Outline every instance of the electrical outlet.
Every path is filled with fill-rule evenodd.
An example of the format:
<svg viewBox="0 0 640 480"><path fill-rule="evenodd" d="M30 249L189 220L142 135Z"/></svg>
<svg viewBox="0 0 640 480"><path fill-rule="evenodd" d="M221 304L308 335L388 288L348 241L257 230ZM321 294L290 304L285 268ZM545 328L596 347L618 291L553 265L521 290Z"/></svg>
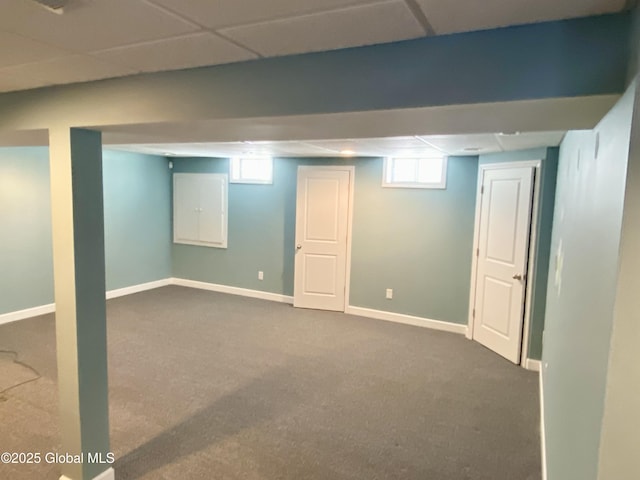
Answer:
<svg viewBox="0 0 640 480"><path fill-rule="evenodd" d="M258 278L259 280L263 280L264 279L264 275L263 271L258 271Z"/></svg>
<svg viewBox="0 0 640 480"><path fill-rule="evenodd" d="M386 299L392 299L393 297L393 289L388 288L387 290L386 288Z"/></svg>

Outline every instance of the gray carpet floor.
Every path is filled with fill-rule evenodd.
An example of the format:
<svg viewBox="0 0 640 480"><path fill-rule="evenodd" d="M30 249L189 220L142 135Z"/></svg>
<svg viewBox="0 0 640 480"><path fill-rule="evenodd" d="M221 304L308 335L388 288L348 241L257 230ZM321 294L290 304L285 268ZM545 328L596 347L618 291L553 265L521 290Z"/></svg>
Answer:
<svg viewBox="0 0 640 480"><path fill-rule="evenodd" d="M178 287L167 287L108 301L108 326L111 439L117 479L345 480L349 479L484 480L540 480L539 400L537 375L513 365L463 336L336 313L295 309L288 305ZM0 326L0 349L16 350L21 361L37 370L42 378L9 391L0 401L0 451L48 452L60 450L57 415L54 318L49 315ZM0 465L0 479L58 480L56 465ZM0 389L29 379L34 373L12 362L12 356L0 353Z"/></svg>

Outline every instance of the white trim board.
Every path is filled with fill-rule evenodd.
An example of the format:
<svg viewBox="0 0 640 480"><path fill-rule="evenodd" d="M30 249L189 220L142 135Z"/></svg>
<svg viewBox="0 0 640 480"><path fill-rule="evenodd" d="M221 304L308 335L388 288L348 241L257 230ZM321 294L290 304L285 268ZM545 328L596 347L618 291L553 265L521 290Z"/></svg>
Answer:
<svg viewBox="0 0 640 480"><path fill-rule="evenodd" d="M346 314L354 315L364 317L398 323L416 326L454 333L462 334L466 334L467 330L467 326L462 324L457 324L402 314L353 306L348 306L345 310Z"/></svg>
<svg viewBox="0 0 640 480"><path fill-rule="evenodd" d="M180 286L211 291L260 299L283 303L293 304L293 297L274 293L217 284L178 278L170 278L170 284Z"/></svg>
<svg viewBox="0 0 640 480"><path fill-rule="evenodd" d="M92 479L93 480L115 480L115 473L113 468L109 468L97 476ZM62 475L59 480L71 480L68 476Z"/></svg>
<svg viewBox="0 0 640 480"><path fill-rule="evenodd" d="M17 311L7 313L3 314L0 314L0 325L9 323L42 315L50 314L55 312L55 304L49 304L40 306Z"/></svg>
<svg viewBox="0 0 640 480"><path fill-rule="evenodd" d="M541 362L542 361L529 358L525 359L523 364L524 368L531 371L540 372L541 370Z"/></svg>
<svg viewBox="0 0 640 480"><path fill-rule="evenodd" d="M546 448L546 431L545 426L544 403L544 386L542 370L540 370L539 377L539 384L540 406L540 417L541 427L540 425L541 449L542 473L542 480L547 480L547 471Z"/></svg>
<svg viewBox="0 0 640 480"><path fill-rule="evenodd" d="M106 292L106 299L111 299L158 288L165 286L171 285L171 278L167 278L165 279L159 280L112 290Z"/></svg>
<svg viewBox="0 0 640 480"><path fill-rule="evenodd" d="M49 304L3 314L0 314L0 325L30 318L42 315L50 314L55 312L55 303ZM164 279L107 291L105 295L105 299L111 299L132 294L154 289L159 287L171 285L171 278Z"/></svg>

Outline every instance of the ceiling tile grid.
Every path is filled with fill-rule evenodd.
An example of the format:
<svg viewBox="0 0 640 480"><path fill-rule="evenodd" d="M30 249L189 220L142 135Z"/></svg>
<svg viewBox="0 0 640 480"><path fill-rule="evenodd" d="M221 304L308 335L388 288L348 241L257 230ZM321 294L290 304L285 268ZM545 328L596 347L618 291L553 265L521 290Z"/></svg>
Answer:
<svg viewBox="0 0 640 480"><path fill-rule="evenodd" d="M168 156L228 158L235 156L261 156L266 155L278 157L377 157L432 158L444 155L465 156L475 156L481 154L520 150L528 148L558 146L564 137L565 132L528 132L509 134L441 135L402 137L284 141L203 142L193 143L123 144L110 145L107 147L128 151Z"/></svg>
<svg viewBox="0 0 640 480"><path fill-rule="evenodd" d="M95 57L105 61L127 66L138 72L149 72L176 69L190 68L223 63L229 63L257 58L257 55L230 42L212 33L206 32L200 32L194 34L178 37L100 51L91 54Z"/></svg>
<svg viewBox="0 0 640 480"><path fill-rule="evenodd" d="M174 12L210 29L216 29L249 24L316 13L353 5L371 3L372 0L248 0L241 1L237 0L148 0L153 3L167 8Z"/></svg>
<svg viewBox="0 0 640 480"><path fill-rule="evenodd" d="M423 36L424 30L405 2L401 0L390 0L377 3L351 7L319 13L220 30L223 35L266 56L273 56L335 49L401 40Z"/></svg>
<svg viewBox="0 0 640 480"><path fill-rule="evenodd" d="M416 0L433 28L436 34L445 34L502 27L547 21L581 17L621 11L625 6L626 0L465 0Z"/></svg>

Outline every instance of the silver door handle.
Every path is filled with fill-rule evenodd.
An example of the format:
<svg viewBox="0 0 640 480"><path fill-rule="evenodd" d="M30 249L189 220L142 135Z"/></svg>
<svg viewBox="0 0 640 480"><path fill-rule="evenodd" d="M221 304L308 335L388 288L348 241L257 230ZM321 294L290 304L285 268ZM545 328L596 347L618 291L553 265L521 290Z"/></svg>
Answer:
<svg viewBox="0 0 640 480"><path fill-rule="evenodd" d="M297 244L296 247L297 250L301 250L302 249L302 245L301 244Z"/></svg>
<svg viewBox="0 0 640 480"><path fill-rule="evenodd" d="M523 279L523 275L521 274L514 274L512 278L516 280L521 280Z"/></svg>

